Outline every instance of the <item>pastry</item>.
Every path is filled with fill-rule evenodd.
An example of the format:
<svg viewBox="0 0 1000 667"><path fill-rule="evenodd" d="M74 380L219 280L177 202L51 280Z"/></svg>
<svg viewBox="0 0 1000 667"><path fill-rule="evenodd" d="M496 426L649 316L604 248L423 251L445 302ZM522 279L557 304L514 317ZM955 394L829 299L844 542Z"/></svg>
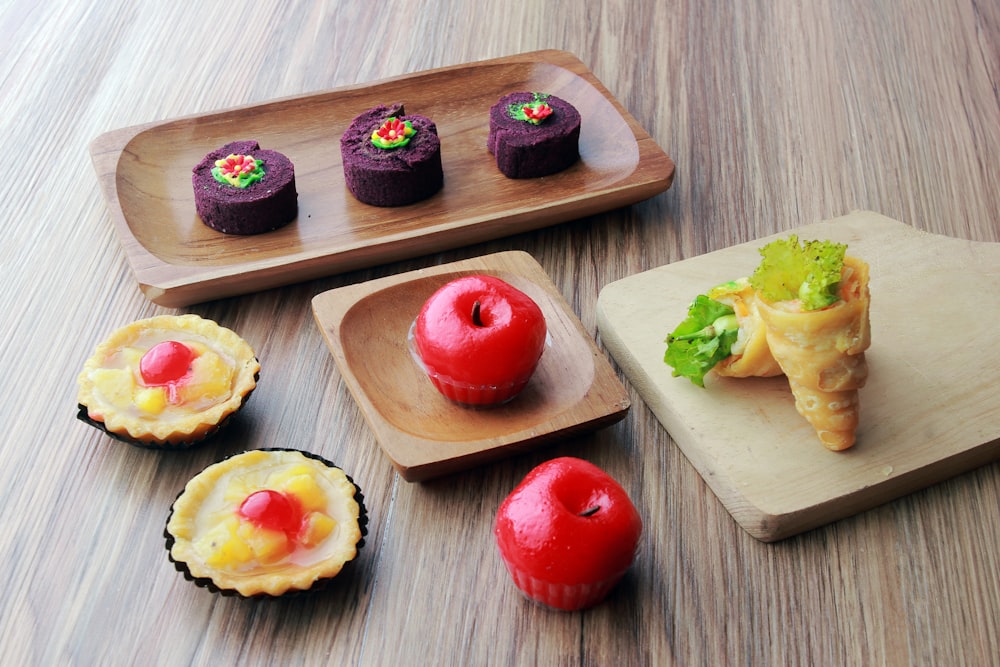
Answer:
<svg viewBox="0 0 1000 667"><path fill-rule="evenodd" d="M685 376L698 386L704 386L704 376L711 371L726 377L769 377L783 374L767 345L765 322L760 317L756 294L746 277L722 284L695 299L689 309L687 318L668 336L664 361L675 368L674 376Z"/></svg>
<svg viewBox="0 0 1000 667"><path fill-rule="evenodd" d="M869 302L869 267L864 261L846 255L846 245L825 241L800 241L794 234L761 247L762 261L750 277L724 284L694 300L684 321L668 336L664 361L674 368L673 375L686 377L701 387L708 372L737 377L785 375L793 394L797 411L810 422L823 445L836 452L854 446L859 419L859 389L863 387L869 374L864 352L870 345Z"/></svg>
<svg viewBox="0 0 1000 667"><path fill-rule="evenodd" d="M364 542L368 520L362 493L350 476L330 462L314 454L292 449L267 449L242 452L207 467L188 482L171 507L164 532L169 559L178 571L196 584L226 596L257 597L278 597L322 588L355 559Z"/></svg>
<svg viewBox="0 0 1000 667"><path fill-rule="evenodd" d="M738 323L737 337L730 351L730 355L719 363L714 369L717 374L724 377L771 377L783 374L780 366L774 358L767 343L765 326L759 312L758 299L748 280L737 280L718 286L709 292L709 297L732 307Z"/></svg>
<svg viewBox="0 0 1000 667"><path fill-rule="evenodd" d="M830 450L839 451L854 446L859 419L859 390L866 382L869 371L864 352L870 345L869 302L869 267L863 260L844 256L835 287L836 299L826 305L811 309L799 297L789 298L761 296L759 310L765 326L768 346L788 379L797 410L814 428L822 444Z"/></svg>
<svg viewBox="0 0 1000 667"><path fill-rule="evenodd" d="M553 174L565 170L579 159L579 140L582 117L572 104L554 95L528 92L516 92L504 96L490 108L487 148L494 155L498 169L507 177L518 179L534 178Z"/></svg>
<svg viewBox="0 0 1000 667"><path fill-rule="evenodd" d="M443 187L443 173L440 142L435 123L424 116L406 114L402 103L381 105L368 110L354 118L340 140L344 174L347 187L353 196L363 203L384 207L403 206L429 198Z"/></svg>
<svg viewBox="0 0 1000 667"><path fill-rule="evenodd" d="M291 222L297 215L297 195L293 165L287 157L277 151L261 149L257 141L235 141L209 153L193 168L192 179L196 212L205 225L220 232L237 235L252 235L274 230Z"/></svg>
<svg viewBox="0 0 1000 667"><path fill-rule="evenodd" d="M251 347L234 332L193 314L179 315L162 315L134 322L115 331L97 347L78 377L78 417L117 438L136 445L154 448L181 448L190 446L213 434L234 414L241 409L256 386L260 366Z"/></svg>

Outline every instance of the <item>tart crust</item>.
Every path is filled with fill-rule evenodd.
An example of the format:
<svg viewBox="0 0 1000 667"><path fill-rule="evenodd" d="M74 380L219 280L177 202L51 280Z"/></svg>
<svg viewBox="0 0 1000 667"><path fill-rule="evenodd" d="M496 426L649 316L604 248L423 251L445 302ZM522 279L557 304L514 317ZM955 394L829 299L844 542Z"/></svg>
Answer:
<svg viewBox="0 0 1000 667"><path fill-rule="evenodd" d="M329 461L311 453L292 449L260 449L236 454L209 466L190 480L172 505L164 532L169 559L184 576L198 585L223 595L246 597L278 597L322 588L356 557L364 543L368 521L363 495L350 476ZM324 490L327 502L325 512L336 521L336 527L324 540L309 548L299 547L280 560L268 564L252 561L240 567L216 567L206 562L205 538L226 517L236 514L243 493L266 489L290 469L306 466L316 482Z"/></svg>
<svg viewBox="0 0 1000 667"><path fill-rule="evenodd" d="M251 346L234 332L212 321L193 314L180 315L162 315L134 322L115 331L99 345L87 361L78 377L78 418L105 431L114 438L140 446L156 448L181 448L190 446L213 434L242 407L256 386L260 370L260 365ZM173 340L195 346L214 354L213 360L229 371L228 388L217 395L194 397L191 401L169 406L158 414L148 414L135 405L110 395L110 389L121 387L117 382L102 387L100 374L109 371L120 372L124 369L132 369L132 379L138 388L143 388L136 360L125 358L140 353L159 342Z"/></svg>

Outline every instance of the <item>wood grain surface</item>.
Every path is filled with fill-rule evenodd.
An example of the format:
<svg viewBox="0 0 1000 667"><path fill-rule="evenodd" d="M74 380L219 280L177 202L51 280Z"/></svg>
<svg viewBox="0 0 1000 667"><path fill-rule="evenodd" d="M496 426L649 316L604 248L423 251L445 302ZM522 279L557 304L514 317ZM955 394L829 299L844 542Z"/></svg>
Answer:
<svg viewBox="0 0 1000 667"><path fill-rule="evenodd" d="M989 665L1000 655L1000 466L990 464L854 516L773 544L763 544L741 529L630 384L631 410L625 419L605 429L425 484L404 483L383 455L327 349L309 308L313 296L338 287L505 250L525 250L538 260L593 337L600 288L629 275L861 209L878 212L912 227L968 241L1000 243L1000 103L1000 5L968 0L765 2L530 0L520 3L447 1L163 3L8 0L0 8L0 129L6 156L0 191L0 280L3 437L0 443L1 662L26 665L395 664L778 665ZM89 160L90 143L105 132L540 49L575 53L677 165L672 189L640 203L548 227L178 310L152 304L138 290ZM192 474L231 451L283 445L311 450L343 466L363 489L371 519L367 546L353 573L316 597L257 604L213 596L183 580L168 563L161 535L169 503ZM262 364L261 382L250 405L220 438L188 452L165 455L121 445L75 419L76 375L99 340L121 324L162 312L196 312L237 331L255 347ZM635 500L646 526L635 566L605 604L583 613L555 613L526 602L508 582L490 532L498 503L536 463L567 452L589 459L615 475ZM976 365L953 373L996 377L996 366ZM921 326L938 329L950 324L930 312ZM976 294L959 294L955 301L977 308Z"/></svg>

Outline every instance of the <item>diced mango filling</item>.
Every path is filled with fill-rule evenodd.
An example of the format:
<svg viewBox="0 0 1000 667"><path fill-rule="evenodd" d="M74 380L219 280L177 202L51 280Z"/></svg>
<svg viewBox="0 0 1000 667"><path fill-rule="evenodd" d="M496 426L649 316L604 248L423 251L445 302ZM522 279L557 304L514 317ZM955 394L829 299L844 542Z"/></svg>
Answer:
<svg viewBox="0 0 1000 667"><path fill-rule="evenodd" d="M134 390L134 403L140 410L146 413L156 415L162 413L168 403L168 398L166 389L162 387L145 387Z"/></svg>
<svg viewBox="0 0 1000 667"><path fill-rule="evenodd" d="M194 354L190 372L174 384L148 386L143 382L139 367L144 351L141 347L123 347L107 360L107 367L92 370L91 379L96 389L108 404L120 411L135 409L141 415L162 418L172 406L188 412L203 410L229 399L236 371L231 363L203 343L196 341L185 342Z"/></svg>
<svg viewBox="0 0 1000 667"><path fill-rule="evenodd" d="M299 537L302 545L307 547L312 548L318 545L331 535L336 527L336 521L331 517L320 512L310 512L305 519Z"/></svg>
<svg viewBox="0 0 1000 667"><path fill-rule="evenodd" d="M213 352L207 351L193 359L190 379L186 382L177 385L177 396L180 403L194 404L201 402L216 403L228 398L231 392L233 374L233 370L219 355Z"/></svg>
<svg viewBox="0 0 1000 667"><path fill-rule="evenodd" d="M294 544L286 532L257 527L246 521L241 521L239 527L236 532L235 539L240 541L248 547L254 559L261 563L270 564L279 561L290 553Z"/></svg>
<svg viewBox="0 0 1000 667"><path fill-rule="evenodd" d="M285 494L300 511L295 530L277 530L259 525L240 514L239 508L247 497L260 489L260 485L252 485L239 478L234 478L223 492L224 499L233 509L194 543L194 547L203 557L207 565L219 569L239 570L280 563L300 549L312 549L322 543L336 531L337 521L325 512L328 501L326 494L305 465L297 465L284 469L269 476L264 487Z"/></svg>
<svg viewBox="0 0 1000 667"><path fill-rule="evenodd" d="M289 477L280 483L283 490L296 498L300 504L304 512L320 512L326 507L327 500L324 492L311 475L301 473Z"/></svg>
<svg viewBox="0 0 1000 667"><path fill-rule="evenodd" d="M93 371L91 378L95 386L99 388L105 399L113 406L117 408L124 408L132 404L136 385L132 372L126 368L100 368Z"/></svg>

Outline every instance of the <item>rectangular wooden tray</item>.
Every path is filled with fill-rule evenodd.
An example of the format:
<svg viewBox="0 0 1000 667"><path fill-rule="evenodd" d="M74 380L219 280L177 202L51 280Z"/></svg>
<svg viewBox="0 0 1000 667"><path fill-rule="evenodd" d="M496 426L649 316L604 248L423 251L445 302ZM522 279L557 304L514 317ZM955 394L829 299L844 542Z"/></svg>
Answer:
<svg viewBox="0 0 1000 667"><path fill-rule="evenodd" d="M600 338L649 407L735 519L750 534L763 541L777 540L874 507L1000 457L1000 394L995 387L1000 368L1000 346L996 345L996 315L1000 310L1000 244L978 243L919 232L908 225L871 212L859 212L795 230L801 239L827 239L848 243L848 252L870 263L872 345L866 355L871 373L861 393L861 422L856 446L842 453L828 451L819 443L811 426L796 412L786 378L752 379L719 378L710 373L704 389L675 376L663 361L666 335L682 320L692 299L715 285L751 273L759 261L758 249L777 235L661 267L607 285L600 293L597 310Z"/></svg>
<svg viewBox="0 0 1000 667"><path fill-rule="evenodd" d="M101 135L91 145L92 158L114 225L140 289L152 302L173 307L246 293L501 237L632 204L670 188L675 164L577 58L562 51L541 51L509 57L443 68L320 93L121 129ZM357 202L345 187L338 139L354 117L373 106L403 101L407 111L434 119L441 139L445 181L443 190L425 201L404 207L380 208ZM190 170L210 151L238 139L255 139L262 147L284 153L295 165L299 204L298 219L280 230L249 237L224 235L203 225L195 212ZM551 93L572 102L581 113L580 161L566 171L540 179L514 180L502 176L486 147L489 108L504 94L521 90Z"/></svg>

